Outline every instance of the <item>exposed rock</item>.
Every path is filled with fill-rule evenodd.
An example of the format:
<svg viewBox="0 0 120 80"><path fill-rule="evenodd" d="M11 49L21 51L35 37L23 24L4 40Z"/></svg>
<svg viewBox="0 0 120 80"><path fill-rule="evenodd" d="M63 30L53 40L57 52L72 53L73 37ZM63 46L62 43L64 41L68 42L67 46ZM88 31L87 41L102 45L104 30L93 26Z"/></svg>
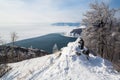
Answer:
<svg viewBox="0 0 120 80"><path fill-rule="evenodd" d="M10 70L11 70L11 68L5 64L1 64L0 67L0 77L1 77Z"/></svg>
<svg viewBox="0 0 120 80"><path fill-rule="evenodd" d="M78 28L79 29L74 29L70 32L73 36L77 35L81 35L82 29Z"/></svg>

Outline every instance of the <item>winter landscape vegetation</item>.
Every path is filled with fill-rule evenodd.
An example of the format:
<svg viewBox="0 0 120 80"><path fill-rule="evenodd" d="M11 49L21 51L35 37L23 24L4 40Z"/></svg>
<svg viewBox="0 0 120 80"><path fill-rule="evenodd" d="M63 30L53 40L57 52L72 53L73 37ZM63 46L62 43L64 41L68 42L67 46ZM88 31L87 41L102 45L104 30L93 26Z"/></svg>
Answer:
<svg viewBox="0 0 120 80"><path fill-rule="evenodd" d="M0 0L0 7L1 5L0 12L0 52L0 80L120 80L120 0L55 0L57 1L51 0Z"/></svg>

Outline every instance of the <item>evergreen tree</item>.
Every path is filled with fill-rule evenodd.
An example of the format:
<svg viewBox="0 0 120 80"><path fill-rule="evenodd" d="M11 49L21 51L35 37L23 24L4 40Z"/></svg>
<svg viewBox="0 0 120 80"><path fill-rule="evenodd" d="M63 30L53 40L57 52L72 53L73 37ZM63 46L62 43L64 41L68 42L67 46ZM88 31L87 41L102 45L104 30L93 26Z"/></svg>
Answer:
<svg viewBox="0 0 120 80"><path fill-rule="evenodd" d="M54 44L53 49L53 53L57 52L58 51L58 47L57 44Z"/></svg>

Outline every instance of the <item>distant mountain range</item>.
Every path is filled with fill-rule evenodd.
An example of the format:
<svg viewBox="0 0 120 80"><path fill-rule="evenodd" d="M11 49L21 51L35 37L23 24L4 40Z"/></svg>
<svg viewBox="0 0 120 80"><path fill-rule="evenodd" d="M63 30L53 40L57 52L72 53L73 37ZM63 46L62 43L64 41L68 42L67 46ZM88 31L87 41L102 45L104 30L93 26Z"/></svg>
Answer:
<svg viewBox="0 0 120 80"><path fill-rule="evenodd" d="M80 26L80 23L78 22L57 22L59 23L54 23L51 25L56 26Z"/></svg>

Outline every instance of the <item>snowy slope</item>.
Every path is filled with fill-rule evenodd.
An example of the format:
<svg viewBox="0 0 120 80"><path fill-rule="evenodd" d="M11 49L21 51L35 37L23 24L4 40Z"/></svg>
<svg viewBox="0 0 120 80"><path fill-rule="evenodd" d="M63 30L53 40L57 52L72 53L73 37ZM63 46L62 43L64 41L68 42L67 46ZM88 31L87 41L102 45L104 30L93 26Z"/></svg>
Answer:
<svg viewBox="0 0 120 80"><path fill-rule="evenodd" d="M83 54L82 54L79 56L76 55L76 52L82 51L78 48L78 44L76 40L76 42L70 43L69 43L67 47L63 48L61 53L63 54L59 57L58 58L59 54L58 53L50 55L44 56L44 57L27 60L21 62L9 64L13 69L1 78L3 80L120 80L120 74L116 72L116 71L112 69L112 66L110 62L108 62L108 61L96 56L90 55L89 60L87 60L86 56Z"/></svg>

